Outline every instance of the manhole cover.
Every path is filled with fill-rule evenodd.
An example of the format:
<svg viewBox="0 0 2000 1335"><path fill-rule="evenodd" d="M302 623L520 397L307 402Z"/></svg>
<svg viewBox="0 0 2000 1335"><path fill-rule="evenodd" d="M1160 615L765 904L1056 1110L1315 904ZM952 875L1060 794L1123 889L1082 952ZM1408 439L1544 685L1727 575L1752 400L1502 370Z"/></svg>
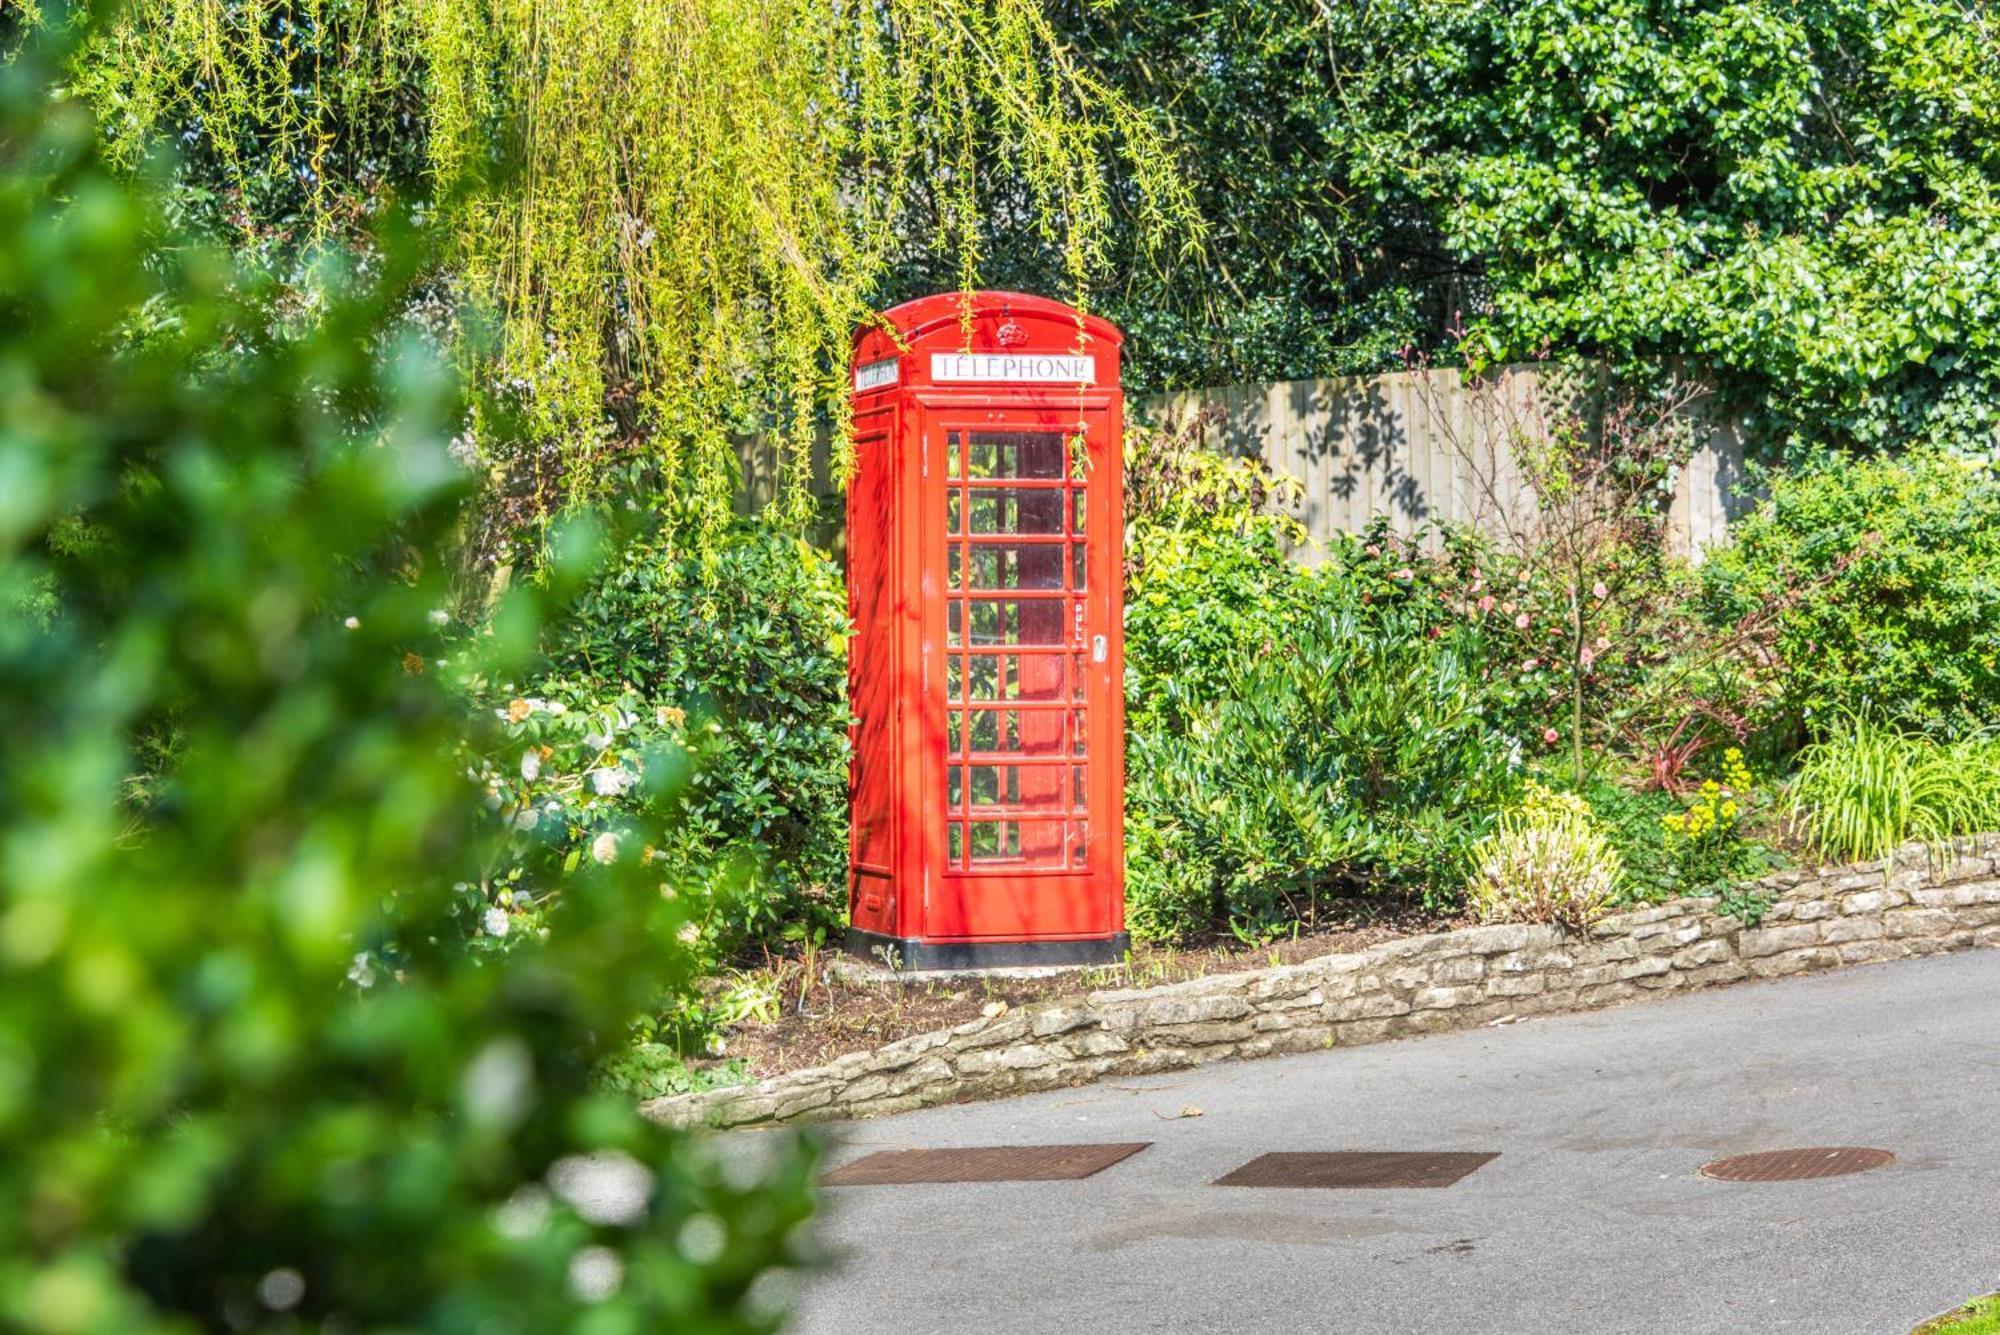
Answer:
<svg viewBox="0 0 2000 1335"><path fill-rule="evenodd" d="M1817 1179L1869 1171L1892 1162L1895 1156L1887 1150L1864 1147L1810 1147L1756 1153L1727 1158L1706 1164L1699 1171L1701 1176L1716 1180L1739 1182L1772 1182Z"/></svg>
<svg viewBox="0 0 2000 1335"><path fill-rule="evenodd" d="M1496 1152L1281 1152L1262 1155L1214 1182L1218 1186L1329 1188L1442 1188L1453 1184L1499 1156Z"/></svg>
<svg viewBox="0 0 2000 1335"><path fill-rule="evenodd" d="M1146 1148L1151 1142L1101 1144L985 1147L879 1151L837 1168L822 1178L827 1186L1066 1180L1084 1179Z"/></svg>

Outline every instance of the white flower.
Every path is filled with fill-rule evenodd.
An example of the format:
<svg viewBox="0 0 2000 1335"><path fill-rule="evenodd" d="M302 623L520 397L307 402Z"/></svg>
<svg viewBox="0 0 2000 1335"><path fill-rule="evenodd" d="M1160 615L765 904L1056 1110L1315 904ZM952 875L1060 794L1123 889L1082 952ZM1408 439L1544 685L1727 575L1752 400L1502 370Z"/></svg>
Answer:
<svg viewBox="0 0 2000 1335"><path fill-rule="evenodd" d="M450 619L448 611L442 608L438 608L431 611L428 615L428 619L431 625L441 627L447 625Z"/></svg>
<svg viewBox="0 0 2000 1335"><path fill-rule="evenodd" d="M637 776L621 767L604 767L592 771L589 776L592 789L597 795L615 797L620 795L632 786Z"/></svg>
<svg viewBox="0 0 2000 1335"><path fill-rule="evenodd" d="M692 945L698 941L700 934L699 926L691 921L684 924L677 932L677 939L684 944Z"/></svg>
<svg viewBox="0 0 2000 1335"><path fill-rule="evenodd" d="M592 859L601 864L610 864L615 860L618 850L618 839L615 833L607 831L598 835L592 842L590 848Z"/></svg>
<svg viewBox="0 0 2000 1335"><path fill-rule="evenodd" d="M483 918L482 927L486 934L497 938L507 936L510 926L510 918L504 909L498 907L488 908Z"/></svg>
<svg viewBox="0 0 2000 1335"><path fill-rule="evenodd" d="M532 807L526 807L515 816L514 821L516 828L526 831L534 829L540 820L540 813Z"/></svg>
<svg viewBox="0 0 2000 1335"><path fill-rule="evenodd" d="M361 623L358 617L350 615L346 617L343 624L348 630L358 629Z"/></svg>
<svg viewBox="0 0 2000 1335"><path fill-rule="evenodd" d="M374 965L365 951L354 955L350 968L347 973L347 979L356 986L364 989L372 986L374 979Z"/></svg>
<svg viewBox="0 0 2000 1335"><path fill-rule="evenodd" d="M523 779L531 782L537 779L541 772L542 760L538 749L531 747L523 754L520 765L520 772Z"/></svg>
<svg viewBox="0 0 2000 1335"><path fill-rule="evenodd" d="M552 716L562 716L567 712L566 707L561 701L547 703L545 707Z"/></svg>
<svg viewBox="0 0 2000 1335"><path fill-rule="evenodd" d="M601 750L609 746L612 740L611 734L607 732L601 733L593 731L586 734L583 740L587 748L594 750Z"/></svg>

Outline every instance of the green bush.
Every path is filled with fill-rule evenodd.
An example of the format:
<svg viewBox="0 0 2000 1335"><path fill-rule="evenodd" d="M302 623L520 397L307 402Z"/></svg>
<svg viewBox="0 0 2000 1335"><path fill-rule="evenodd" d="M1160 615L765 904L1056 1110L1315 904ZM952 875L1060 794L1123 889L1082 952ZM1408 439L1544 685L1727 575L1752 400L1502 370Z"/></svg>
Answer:
<svg viewBox="0 0 2000 1335"><path fill-rule="evenodd" d="M1128 913L1135 934L1153 937L1190 937L1224 926L1253 939L1309 925L1322 898L1359 894L1406 895L1438 907L1456 902L1471 845L1483 834L1514 783L1519 756L1482 716L1475 647L1467 634L1433 637L1398 625L1369 626L1351 614L1325 613L1289 625L1284 641L1240 658L1213 699L1202 699L1169 683L1128 738Z"/></svg>
<svg viewBox="0 0 2000 1335"><path fill-rule="evenodd" d="M461 420L447 376L389 320L413 268L405 247L386 241L378 287L323 273L309 317L275 310L220 257L173 238L143 193L94 164L91 127L75 103L52 97L33 50L0 67L0 616L0 695L12 708L0 779L0 1326L54 1332L220 1329L726 1331L771 1327L752 1290L808 1209L805 1156L781 1156L765 1183L736 1182L692 1144L588 1083L594 1044L689 976L678 905L636 857L579 865L548 917L549 937L507 952L469 953L455 924L459 894L509 857L553 854L503 843L460 750L468 718L447 677L518 672L541 627L541 597L519 589L497 603L487 634L453 648L436 622L468 481L446 449ZM642 1188L614 1219L564 1193L576 1156L589 1153ZM548 571L554 595L574 586L582 557L565 545Z"/></svg>
<svg viewBox="0 0 2000 1335"><path fill-rule="evenodd" d="M1774 602L1781 607L1775 648L1786 666L1776 702L1756 720L1786 743L1834 729L1848 713L1869 712L1938 737L1966 736L2000 721L2000 468L1929 452L1892 459L1835 462L1775 479L1770 498L1733 530L1733 542L1702 566L1702 609L1713 624L1728 625Z"/></svg>
<svg viewBox="0 0 2000 1335"><path fill-rule="evenodd" d="M1838 730L1802 751L1787 801L1791 815L1812 845L1827 857L1848 861L1881 859L1913 839L1937 846L1957 836L2000 830L2000 740L1985 736L1943 743L1859 716L1844 720Z"/></svg>
<svg viewBox="0 0 2000 1335"><path fill-rule="evenodd" d="M755 522L689 555L664 528L631 543L546 637L548 667L523 687L524 697L569 703L571 719L594 703L601 722L590 730L615 755L636 755L661 744L686 750L693 762L670 829L655 829L646 843L687 881L727 869L741 882L712 904L702 927L720 955L836 924L844 905L847 835L846 599L840 571L828 556L806 542Z"/></svg>

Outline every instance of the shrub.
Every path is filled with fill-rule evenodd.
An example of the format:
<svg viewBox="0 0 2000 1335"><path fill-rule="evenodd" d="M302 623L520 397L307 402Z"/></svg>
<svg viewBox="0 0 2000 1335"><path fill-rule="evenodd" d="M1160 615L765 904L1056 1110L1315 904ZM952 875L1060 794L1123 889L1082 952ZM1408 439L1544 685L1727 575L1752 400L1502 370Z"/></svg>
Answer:
<svg viewBox="0 0 2000 1335"><path fill-rule="evenodd" d="M1844 716L1861 711L1939 737L1967 736L2000 720L2000 467L1934 453L1917 453L1894 459L1826 462L1815 469L1775 478L1770 498L1734 528L1732 544L1711 556L1702 569L1703 611L1716 624L1733 623L1769 601L1782 600L1775 647L1785 666L1777 701L1757 719L1787 741L1838 727ZM1820 582L1808 595L1785 598L1785 590L1805 580Z"/></svg>
<svg viewBox="0 0 2000 1335"><path fill-rule="evenodd" d="M1623 876L1622 860L1583 799L1530 781L1520 804L1502 816L1498 828L1478 845L1467 885L1467 904L1486 922L1516 921L1557 924L1581 931L1613 901Z"/></svg>
<svg viewBox="0 0 2000 1335"><path fill-rule="evenodd" d="M1467 665L1477 654L1461 635L1433 637L1395 626L1366 627L1352 613L1323 613L1292 626L1284 642L1240 658L1214 699L1200 699L1168 682L1128 739L1128 899L1133 930L1141 936L1188 937L1222 925L1253 938L1312 924L1320 900L1336 894L1404 894L1440 906L1456 901L1468 851L1513 785L1518 758L1483 716L1480 686Z"/></svg>
<svg viewBox="0 0 2000 1335"><path fill-rule="evenodd" d="M7 982L0 994L0 1325L19 1330L136 1332L237 1329L754 1331L773 1323L749 1296L808 1209L808 1158L781 1154L762 1181L746 1181L587 1082L592 1044L688 973L675 903L633 858L578 868L542 943L472 959L453 925L453 883L474 883L499 852L456 747L468 719L438 670L449 546L468 488L447 447L461 420L448 379L390 322L416 258L387 242L381 290L324 280L310 319L280 316L218 258L173 238L142 192L91 161L91 127L28 51L0 66L0 545L0 610L34 599L45 617L0 616L0 698L17 703L0 756L0 917ZM617 1223L563 1193L566 1166L585 1153L607 1155L647 1192ZM517 589L496 606L490 634L458 649L516 671L542 617L539 595ZM155 739L143 803L125 800L143 737ZM549 572L558 592L578 571L567 556Z"/></svg>
<svg viewBox="0 0 2000 1335"><path fill-rule="evenodd" d="M703 932L721 955L836 924L843 907L847 851L846 601L841 575L831 558L805 541L753 521L689 556L663 527L628 545L545 638L549 664L523 691L568 706L569 730L600 740L603 753L588 758L590 779L615 786L609 806L633 786L616 764L656 748L685 774L671 829L654 829L644 843L685 882L727 871L740 883L703 913ZM586 820L571 822L581 840L597 827Z"/></svg>
<svg viewBox="0 0 2000 1335"><path fill-rule="evenodd" d="M1739 748L1726 748L1719 776L1702 781L1683 810L1662 817L1665 845L1674 880L1674 893L1685 895L1725 892L1735 881L1769 868L1768 850L1745 836L1742 826L1753 792L1753 781Z"/></svg>
<svg viewBox="0 0 2000 1335"><path fill-rule="evenodd" d="M1822 855L1841 860L1864 861L1885 857L1914 839L1936 846L1956 836L2000 830L2000 740L1983 736L1944 744L1861 715L1845 719L1837 731L1803 751L1788 796L1788 811L1805 837Z"/></svg>

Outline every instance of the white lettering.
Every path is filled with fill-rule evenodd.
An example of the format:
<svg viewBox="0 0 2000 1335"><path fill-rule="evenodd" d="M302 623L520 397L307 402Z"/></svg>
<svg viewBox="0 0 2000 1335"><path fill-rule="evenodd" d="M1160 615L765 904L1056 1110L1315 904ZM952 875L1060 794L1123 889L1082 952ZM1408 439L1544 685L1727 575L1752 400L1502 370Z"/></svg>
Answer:
<svg viewBox="0 0 2000 1335"><path fill-rule="evenodd" d="M898 383L900 376L899 359L892 356L861 365L854 371L854 387L857 392Z"/></svg>
<svg viewBox="0 0 2000 1335"><path fill-rule="evenodd" d="M934 353L932 357L932 381L937 382L1017 382L1095 384L1095 360L1089 355Z"/></svg>

